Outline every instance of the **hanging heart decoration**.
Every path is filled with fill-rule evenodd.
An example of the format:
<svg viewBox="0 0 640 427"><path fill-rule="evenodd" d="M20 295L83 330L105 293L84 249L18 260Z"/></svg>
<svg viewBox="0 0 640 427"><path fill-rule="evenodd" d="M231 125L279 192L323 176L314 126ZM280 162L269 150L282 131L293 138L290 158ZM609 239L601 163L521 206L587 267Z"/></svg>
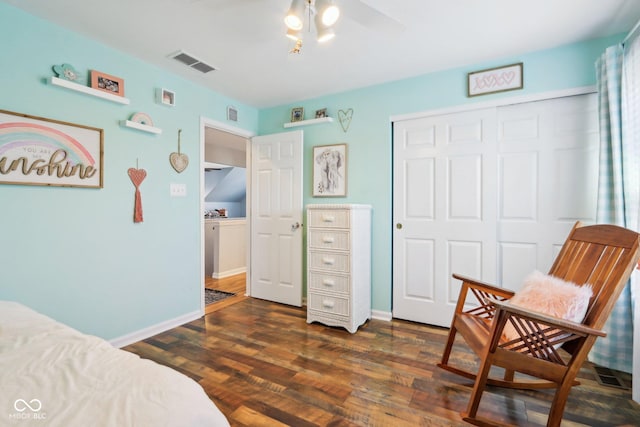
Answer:
<svg viewBox="0 0 640 427"><path fill-rule="evenodd" d="M338 113L338 118L342 128L345 133L346 133L350 125L352 119L353 113L354 112L352 108L350 108L345 111L343 110L339 110Z"/></svg>
<svg viewBox="0 0 640 427"><path fill-rule="evenodd" d="M141 194L139 190L140 185L146 177L147 173L145 169L128 168L128 174L131 180L135 187L134 215L134 223L143 222L143 214L141 198Z"/></svg>
<svg viewBox="0 0 640 427"><path fill-rule="evenodd" d="M184 154L174 152L170 154L170 162L173 168L179 173L184 171L188 165L188 156Z"/></svg>
<svg viewBox="0 0 640 427"><path fill-rule="evenodd" d="M178 153L174 152L170 154L170 162L173 168L179 173L183 172L187 168L189 161L188 156L180 152L181 142L181 134L182 130L180 129L178 132Z"/></svg>

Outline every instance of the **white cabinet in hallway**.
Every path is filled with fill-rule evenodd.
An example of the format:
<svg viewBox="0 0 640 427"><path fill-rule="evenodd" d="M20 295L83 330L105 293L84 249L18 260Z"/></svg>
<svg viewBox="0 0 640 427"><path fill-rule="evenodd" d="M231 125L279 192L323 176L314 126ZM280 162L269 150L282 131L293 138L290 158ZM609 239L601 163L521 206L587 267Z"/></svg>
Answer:
<svg viewBox="0 0 640 427"><path fill-rule="evenodd" d="M351 204L316 204L307 206L307 222L308 226L307 241L307 323L317 321L330 326L341 326L353 333L371 317L371 206Z"/></svg>
<svg viewBox="0 0 640 427"><path fill-rule="evenodd" d="M205 276L218 279L241 273L246 272L246 255L247 251L246 240L246 218L231 218L227 219L221 218L219 219L209 219L205 220Z"/></svg>

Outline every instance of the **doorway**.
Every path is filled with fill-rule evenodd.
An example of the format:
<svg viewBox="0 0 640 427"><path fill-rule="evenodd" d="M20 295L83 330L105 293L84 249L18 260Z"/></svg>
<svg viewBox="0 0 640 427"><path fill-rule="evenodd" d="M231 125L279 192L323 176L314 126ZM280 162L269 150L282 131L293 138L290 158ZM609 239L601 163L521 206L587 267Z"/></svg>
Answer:
<svg viewBox="0 0 640 427"><path fill-rule="evenodd" d="M203 281L201 303L203 313L211 311L209 305L205 311L205 287L235 293L236 297L228 298L227 303L249 294L246 270L250 257L249 250L249 234L248 229L250 210L247 198L247 185L250 175L250 139L254 133L213 120L201 118L200 124L201 146L200 185L201 250L201 276Z"/></svg>

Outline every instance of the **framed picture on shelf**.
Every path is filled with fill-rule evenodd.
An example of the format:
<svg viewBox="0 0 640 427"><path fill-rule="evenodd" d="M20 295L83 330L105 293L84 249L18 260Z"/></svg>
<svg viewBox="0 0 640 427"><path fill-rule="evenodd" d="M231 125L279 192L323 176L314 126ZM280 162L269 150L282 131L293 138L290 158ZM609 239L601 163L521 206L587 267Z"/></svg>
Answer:
<svg viewBox="0 0 640 427"><path fill-rule="evenodd" d="M333 145L317 146L313 147L313 191L312 193L314 197L346 197L347 183L347 144L337 144Z"/></svg>
<svg viewBox="0 0 640 427"><path fill-rule="evenodd" d="M3 171L0 175L0 184L12 184L96 188L103 188L103 133L102 129L8 111L0 110L0 152L2 156Z"/></svg>
<svg viewBox="0 0 640 427"><path fill-rule="evenodd" d="M158 89L157 93L158 103L168 106L172 106L171 107L175 106L176 96L175 92L162 88L163 89Z"/></svg>
<svg viewBox="0 0 640 427"><path fill-rule="evenodd" d="M91 80L91 88L99 90L115 95L123 97L125 93L124 88L124 80L120 78L103 73L95 70L90 70Z"/></svg>
<svg viewBox="0 0 640 427"><path fill-rule="evenodd" d="M316 110L315 114L315 118L323 118L327 117L327 109L325 108L317 110Z"/></svg>
<svg viewBox="0 0 640 427"><path fill-rule="evenodd" d="M304 108L302 107L296 107L291 110L291 122L298 122L303 120L304 118Z"/></svg>

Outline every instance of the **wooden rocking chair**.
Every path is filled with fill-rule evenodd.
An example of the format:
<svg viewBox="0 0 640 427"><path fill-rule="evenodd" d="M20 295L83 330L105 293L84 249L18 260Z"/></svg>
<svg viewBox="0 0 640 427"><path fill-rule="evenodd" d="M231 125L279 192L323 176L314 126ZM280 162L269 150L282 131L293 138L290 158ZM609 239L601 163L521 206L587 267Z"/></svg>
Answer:
<svg viewBox="0 0 640 427"><path fill-rule="evenodd" d="M565 405L572 386L579 384L575 378L597 337L606 335L602 329L640 256L639 246L640 234L614 225L583 226L578 222L571 231L548 274L579 285L591 284L593 292L585 318L582 323L567 321L512 305L507 302L515 293L457 275L452 275L463 282L448 338L439 367L471 379L475 380L467 410L461 414L465 421L479 426L498 425L495 421L477 416L480 400L487 384L511 388L530 389L556 388L546 426L560 426ZM467 344L480 359L478 372L474 373L449 365L449 359L457 332L461 334ZM509 322L520 337L507 341L502 331ZM490 378L489 374L492 366L504 367L504 378ZM472 293L480 306L465 310L465 303ZM524 373L532 378L515 376L515 372ZM568 353L561 355L560 346Z"/></svg>

